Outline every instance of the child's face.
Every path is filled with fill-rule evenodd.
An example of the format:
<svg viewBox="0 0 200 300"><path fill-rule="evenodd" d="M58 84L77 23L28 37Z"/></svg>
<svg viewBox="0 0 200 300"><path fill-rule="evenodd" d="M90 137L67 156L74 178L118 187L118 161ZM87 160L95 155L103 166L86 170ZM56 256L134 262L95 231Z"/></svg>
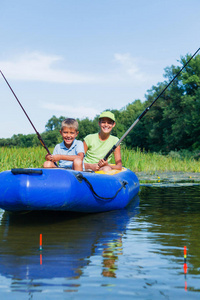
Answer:
<svg viewBox="0 0 200 300"><path fill-rule="evenodd" d="M69 148L70 148L70 147L72 144L74 140L77 136L78 135L78 131L77 131L73 128L69 127L65 127L60 131L60 135L61 134L66 147Z"/></svg>
<svg viewBox="0 0 200 300"><path fill-rule="evenodd" d="M105 117L104 117L99 120L99 124L100 128L103 133L108 133L106 134L110 133L115 125L115 122L109 118Z"/></svg>

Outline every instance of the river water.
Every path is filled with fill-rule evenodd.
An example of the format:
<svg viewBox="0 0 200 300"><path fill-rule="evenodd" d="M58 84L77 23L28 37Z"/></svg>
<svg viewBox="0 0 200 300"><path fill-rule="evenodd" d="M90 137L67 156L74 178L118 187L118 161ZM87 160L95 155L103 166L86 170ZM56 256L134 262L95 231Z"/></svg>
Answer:
<svg viewBox="0 0 200 300"><path fill-rule="evenodd" d="M160 299L200 299L200 186L197 179L195 182L181 180L181 183L160 180L160 175L151 182L142 183L139 195L127 208L123 210L97 214L29 213L18 215L10 214L0 210L0 299L95 299ZM188 247L184 260L184 246ZM42 234L42 244L40 248L40 234Z"/></svg>

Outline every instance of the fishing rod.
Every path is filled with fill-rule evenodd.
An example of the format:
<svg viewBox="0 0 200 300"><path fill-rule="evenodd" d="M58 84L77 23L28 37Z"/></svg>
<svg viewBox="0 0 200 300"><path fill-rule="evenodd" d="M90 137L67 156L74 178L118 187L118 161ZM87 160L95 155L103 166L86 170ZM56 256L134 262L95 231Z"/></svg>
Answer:
<svg viewBox="0 0 200 300"><path fill-rule="evenodd" d="M47 153L51 155L51 154L48 148L42 138L38 131L36 129L34 125L26 112L24 108L17 97L15 93L8 82L1 70L0 71L0 72L5 81L13 94L17 101L20 106L28 119L33 128L36 133L38 138L42 145L45 149L47 152ZM55 161L54 164L58 167Z"/></svg>
<svg viewBox="0 0 200 300"><path fill-rule="evenodd" d="M174 77L167 85L162 91L156 98L141 114L129 128L119 140L110 150L105 156L103 159L106 161L108 158L120 144L129 133L135 126L145 115L165 91L179 75L182 71L189 63L198 52L200 49L200 47L191 57L179 71Z"/></svg>

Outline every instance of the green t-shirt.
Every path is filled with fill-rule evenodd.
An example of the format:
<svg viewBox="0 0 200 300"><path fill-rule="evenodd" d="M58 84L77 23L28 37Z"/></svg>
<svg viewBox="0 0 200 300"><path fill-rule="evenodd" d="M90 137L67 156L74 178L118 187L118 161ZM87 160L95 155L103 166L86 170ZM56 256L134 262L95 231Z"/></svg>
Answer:
<svg viewBox="0 0 200 300"><path fill-rule="evenodd" d="M104 157L113 146L117 143L119 139L117 137L110 135L108 139L104 141L101 141L99 138L99 134L97 133L93 134L91 134L86 136L85 139L84 139L87 145L88 149L85 156L84 161L86 163L98 163L100 159L103 159ZM108 162L110 162L111 158L112 155L110 155L108 159Z"/></svg>

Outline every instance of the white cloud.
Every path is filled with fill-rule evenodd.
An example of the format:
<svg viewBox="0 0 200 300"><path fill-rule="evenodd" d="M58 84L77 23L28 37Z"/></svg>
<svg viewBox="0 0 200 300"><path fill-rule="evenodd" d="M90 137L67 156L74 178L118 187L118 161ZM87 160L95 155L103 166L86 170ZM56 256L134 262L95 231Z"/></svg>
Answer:
<svg viewBox="0 0 200 300"><path fill-rule="evenodd" d="M31 53L26 53L21 55L16 58L10 60L0 61L1 70L8 79L32 81L39 81L55 83L74 84L80 84L84 83L91 84L104 84L108 85L110 84L135 85L136 87L144 84L144 82L152 81L153 74L149 75L147 69L148 62L144 62L144 60L132 57L129 53L114 53L114 66L105 62L107 69L103 74L98 72L98 64L95 68L96 72L92 73L82 72L76 72L72 70L66 69L63 66L65 62L63 57L56 55L48 55L37 52L33 52ZM60 66L63 62L62 69Z"/></svg>
<svg viewBox="0 0 200 300"><path fill-rule="evenodd" d="M133 74L137 74L139 70L134 61L133 60L133 59L129 53L123 54L116 53L114 56L116 61L120 63L122 67L126 70L128 74L133 75Z"/></svg>
<svg viewBox="0 0 200 300"><path fill-rule="evenodd" d="M135 58L134 58L128 53L123 54L117 53L114 56L115 60L120 66L122 72L126 74L130 77L138 81L142 81L143 82L145 81L147 76L143 73L141 71L138 65L139 65L139 61Z"/></svg>
<svg viewBox="0 0 200 300"><path fill-rule="evenodd" d="M89 107L81 106L74 106L66 105L51 103L43 103L41 106L46 109L53 111L55 113L60 113L61 115L68 116L76 118L80 118L80 119L88 117L89 119L93 119L99 112L97 109Z"/></svg>
<svg viewBox="0 0 200 300"><path fill-rule="evenodd" d="M62 56L50 55L46 55L36 52L31 53L27 53L20 56L16 59L8 61L0 61L1 70L4 74L4 69L6 74L7 75L3 74L7 77L18 80L39 81L51 82L58 83L86 83L94 81L94 77L89 75L85 74L78 73L67 70L61 70L55 67L54 68L54 64L63 60Z"/></svg>

